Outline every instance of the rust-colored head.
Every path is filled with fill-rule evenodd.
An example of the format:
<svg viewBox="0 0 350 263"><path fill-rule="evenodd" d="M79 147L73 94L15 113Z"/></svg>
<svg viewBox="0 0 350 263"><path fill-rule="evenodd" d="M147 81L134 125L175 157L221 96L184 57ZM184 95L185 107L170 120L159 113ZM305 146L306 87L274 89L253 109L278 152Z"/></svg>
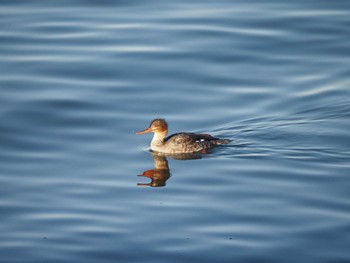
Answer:
<svg viewBox="0 0 350 263"><path fill-rule="evenodd" d="M142 131L136 132L136 134L142 134L150 132L159 133L164 133L166 134L168 130L168 126L167 122L163 119L154 119L150 124L150 126L146 129Z"/></svg>

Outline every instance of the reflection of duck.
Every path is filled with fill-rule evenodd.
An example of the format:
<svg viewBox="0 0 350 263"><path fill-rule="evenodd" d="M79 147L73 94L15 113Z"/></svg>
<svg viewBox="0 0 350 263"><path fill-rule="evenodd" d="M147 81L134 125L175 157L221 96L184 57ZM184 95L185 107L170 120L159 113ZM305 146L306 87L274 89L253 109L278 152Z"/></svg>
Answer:
<svg viewBox="0 0 350 263"><path fill-rule="evenodd" d="M199 153L174 154L166 154L162 153L152 152L152 154L154 161L154 169L144 171L142 175L138 175L143 177L147 177L151 179L151 183L139 183L136 185L141 186L162 187L166 185L166 181L170 178L170 171L166 157L168 157L179 160L199 159L203 156Z"/></svg>
<svg viewBox="0 0 350 263"><path fill-rule="evenodd" d="M162 187L166 185L166 181L170 178L170 172L167 159L166 160L165 156L161 156L156 154L152 154L153 156L155 169L151 170L144 171L142 175L138 175L140 176L147 177L151 179L151 183L139 183L136 185L141 186Z"/></svg>
<svg viewBox="0 0 350 263"><path fill-rule="evenodd" d="M217 145L226 144L231 141L227 139L222 139L216 138L208 134L182 133L177 133L170 136L166 138L168 130L168 125L164 119L156 119L151 122L150 126L146 129L136 133L141 134L149 132L154 132L154 136L151 142L151 150L157 152L174 154L175 153L191 153L195 152L204 151Z"/></svg>

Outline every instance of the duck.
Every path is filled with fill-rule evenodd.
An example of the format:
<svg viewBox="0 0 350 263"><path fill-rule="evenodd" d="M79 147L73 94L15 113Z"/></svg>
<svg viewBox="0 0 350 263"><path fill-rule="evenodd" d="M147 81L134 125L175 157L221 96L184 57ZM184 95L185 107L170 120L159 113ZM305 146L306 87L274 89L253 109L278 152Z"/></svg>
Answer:
<svg viewBox="0 0 350 263"><path fill-rule="evenodd" d="M158 118L151 121L149 127L141 131L135 133L138 134L143 134L151 132L155 133L150 144L151 151L156 152L168 154L174 154L193 153L200 152L205 153L209 149L219 145L227 144L232 140L226 139L222 139L214 137L208 134L201 134L186 132L181 132L173 134L167 137L168 129L168 125L164 118Z"/></svg>

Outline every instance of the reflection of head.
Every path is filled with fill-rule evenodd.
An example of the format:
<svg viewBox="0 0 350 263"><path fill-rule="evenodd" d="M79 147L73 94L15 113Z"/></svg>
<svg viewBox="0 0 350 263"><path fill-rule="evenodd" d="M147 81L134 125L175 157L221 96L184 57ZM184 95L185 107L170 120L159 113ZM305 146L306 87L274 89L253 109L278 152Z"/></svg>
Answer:
<svg viewBox="0 0 350 263"><path fill-rule="evenodd" d="M155 170L151 170L145 171L142 175L138 175L140 176L147 177L151 179L151 182L149 183L139 183L136 185L141 186L162 187L166 185L166 181L170 178L170 174L169 170L163 169L153 169Z"/></svg>
<svg viewBox="0 0 350 263"><path fill-rule="evenodd" d="M144 171L142 175L138 175L140 176L147 177L151 179L151 183L141 184L140 183L137 185L141 186L162 187L166 185L166 181L170 178L170 171L168 166L168 162L166 158L162 156L153 155L155 169Z"/></svg>

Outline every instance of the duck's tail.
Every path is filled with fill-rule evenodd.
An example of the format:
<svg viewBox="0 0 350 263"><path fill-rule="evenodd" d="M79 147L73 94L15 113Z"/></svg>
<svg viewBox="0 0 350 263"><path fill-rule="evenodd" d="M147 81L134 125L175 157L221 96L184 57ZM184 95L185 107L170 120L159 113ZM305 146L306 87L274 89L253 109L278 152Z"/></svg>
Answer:
<svg viewBox="0 0 350 263"><path fill-rule="evenodd" d="M211 142L215 145L229 144L232 140L228 139L215 139L217 140L214 140Z"/></svg>

